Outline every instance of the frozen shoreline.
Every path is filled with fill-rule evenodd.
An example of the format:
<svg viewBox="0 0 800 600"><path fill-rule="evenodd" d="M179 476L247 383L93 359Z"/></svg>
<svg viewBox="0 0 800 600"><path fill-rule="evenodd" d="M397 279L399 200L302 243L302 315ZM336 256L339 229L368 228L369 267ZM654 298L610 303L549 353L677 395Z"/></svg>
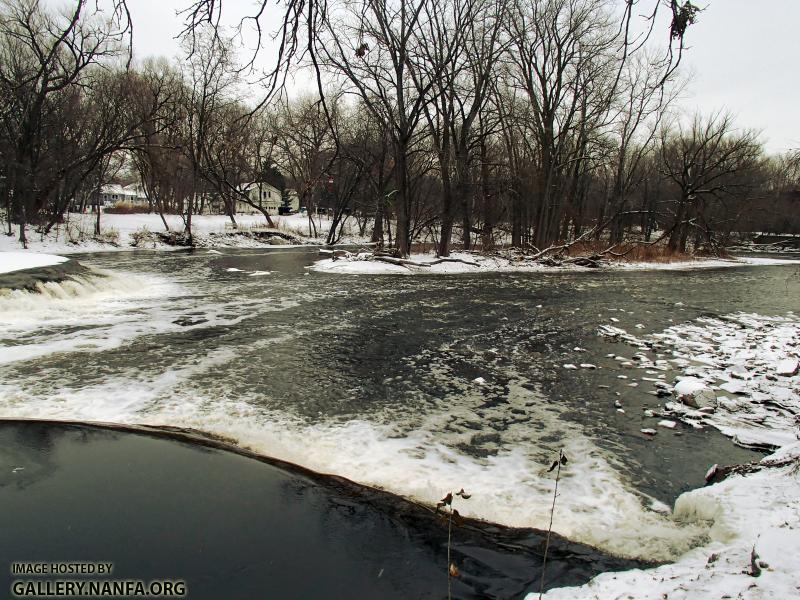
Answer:
<svg viewBox="0 0 800 600"><path fill-rule="evenodd" d="M637 367L655 373L669 360L685 371L672 391L678 398L665 404L666 414L648 414L656 420L668 415L695 427L713 426L742 445L778 446L777 450L756 464L738 469L721 482L684 493L676 500L673 515L679 521L710 524L708 543L685 554L675 562L654 569L602 574L584 586L551 590L545 597L552 600L626 598L658 599L699 598L787 598L800 596L800 444L798 432L800 413L800 322L794 314L782 318L740 313L717 319L707 318L668 328L662 333L640 339L617 328L601 327L601 334L618 339L640 349L657 352L656 356L672 358L651 361L642 353L637 355ZM708 479L714 480L716 465L709 470Z"/></svg>
<svg viewBox="0 0 800 600"><path fill-rule="evenodd" d="M440 262L434 255L424 254L411 255L407 264L397 264L373 259L369 253L362 253L343 258L327 258L316 262L309 269L316 272L355 275L367 274L372 275L426 275L495 272L589 272L601 270L626 271L659 270L676 271L709 268L800 264L800 260L746 257L731 259L703 259L666 263L640 262L611 262L599 268L594 268L570 264L558 266L551 266L527 260L512 260L499 256L454 252L448 261Z"/></svg>
<svg viewBox="0 0 800 600"><path fill-rule="evenodd" d="M95 214L71 213L65 223L55 228L44 238L32 228L28 230L28 250L22 249L16 228L12 236L0 235L0 252L79 254L83 253L146 250L170 251L184 249L188 246L167 244L157 238L167 232L159 214L102 214L101 219L101 236L94 236ZM308 236L308 217L299 214L272 217L276 227L269 229L263 215L236 215L237 228L233 228L229 217L225 215L195 215L192 219L195 248L276 248L317 246L323 245L332 221L326 217L315 218L318 234L316 238ZM351 219L345 225L345 236L340 244L357 244L369 241L359 237L355 222ZM180 215L165 215L171 233L180 235L184 227ZM303 242L291 244L287 239L274 240L284 236Z"/></svg>

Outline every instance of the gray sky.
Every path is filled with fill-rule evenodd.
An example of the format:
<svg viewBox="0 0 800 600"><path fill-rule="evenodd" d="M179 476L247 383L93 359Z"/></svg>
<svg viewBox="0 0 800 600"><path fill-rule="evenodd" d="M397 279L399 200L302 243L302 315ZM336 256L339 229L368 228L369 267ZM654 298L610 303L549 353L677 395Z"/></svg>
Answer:
<svg viewBox="0 0 800 600"><path fill-rule="evenodd" d="M680 104L689 112L699 111L707 113L726 108L734 113L739 127L761 130L769 152L776 152L800 147L800 79L795 63L800 57L800 35L796 32L800 19L800 0L696 0L698 5L706 7L697 24L690 28L687 43L690 48L683 61L684 72L690 74L690 84ZM177 10L190 4L190 0L132 0L130 4L135 27L134 47L137 56L159 55L174 56L178 51L178 44L173 38L180 31L181 19L175 15ZM254 0L225 0L224 7L231 19L240 17L254 4Z"/></svg>

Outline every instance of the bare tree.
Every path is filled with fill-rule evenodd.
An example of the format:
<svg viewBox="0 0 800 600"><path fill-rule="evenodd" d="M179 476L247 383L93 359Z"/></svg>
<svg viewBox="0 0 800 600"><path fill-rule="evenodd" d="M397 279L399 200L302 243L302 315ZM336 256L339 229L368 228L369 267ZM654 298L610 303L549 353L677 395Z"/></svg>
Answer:
<svg viewBox="0 0 800 600"><path fill-rule="evenodd" d="M281 171L291 180L300 201L300 205L306 209L308 217L309 235L318 236L317 226L313 219L318 207L320 194L330 176L330 171L339 151L337 146L339 114L338 103L336 99L330 104L328 114L320 101L309 97L305 97L293 102L284 99L273 110L270 126L271 133L274 141L272 159Z"/></svg>
<svg viewBox="0 0 800 600"><path fill-rule="evenodd" d="M12 194L10 208L19 227L20 243L26 244L26 225L32 220L36 220L51 198L39 183L45 160L48 124L59 123L56 112L73 101L77 93L76 87L92 67L120 54L122 41L130 26L123 13L112 11L110 18L102 18L100 6L88 0L78 0L71 12L59 14L45 10L38 0L19 0L0 3L0 84L4 105L0 117L7 142L4 146L8 188Z"/></svg>
<svg viewBox="0 0 800 600"><path fill-rule="evenodd" d="M713 245L713 225L705 218L706 210L711 202L723 200L750 183L735 176L756 168L760 163L762 150L754 131L736 132L731 114L718 114L705 118L697 114L688 127L679 126L677 134L673 134L666 130L662 135L661 159L664 176L675 185L676 197L672 204L673 219L669 232L669 248L685 252L690 231L700 227L708 244Z"/></svg>
<svg viewBox="0 0 800 600"><path fill-rule="evenodd" d="M430 89L440 73L420 70L412 56L419 53L426 42L424 36L430 17L429 0L370 0L363 5L347 4L341 10L329 12L319 50L324 57L326 65L345 78L364 106L386 128L391 140L395 189L392 200L397 220L395 242L398 255L407 256L412 248L410 238L412 198L409 177L409 162L415 136L418 132Z"/></svg>

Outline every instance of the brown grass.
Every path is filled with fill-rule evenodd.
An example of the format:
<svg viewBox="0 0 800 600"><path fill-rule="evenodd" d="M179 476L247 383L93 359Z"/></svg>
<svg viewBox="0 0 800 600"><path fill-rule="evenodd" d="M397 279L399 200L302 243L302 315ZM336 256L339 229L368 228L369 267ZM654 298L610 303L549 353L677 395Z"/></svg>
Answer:
<svg viewBox="0 0 800 600"><path fill-rule="evenodd" d="M110 214L145 214L150 212L148 204L135 204L123 202L118 202L111 206L104 208L104 212Z"/></svg>
<svg viewBox="0 0 800 600"><path fill-rule="evenodd" d="M639 262L668 263L692 260L695 256L670 249L666 242L650 245L642 245L634 243L626 242L618 245L611 250L615 253L624 255L619 257L609 253L604 255L607 260L625 262ZM570 256L586 256L603 252L609 248L608 241L586 241L571 246L566 254Z"/></svg>

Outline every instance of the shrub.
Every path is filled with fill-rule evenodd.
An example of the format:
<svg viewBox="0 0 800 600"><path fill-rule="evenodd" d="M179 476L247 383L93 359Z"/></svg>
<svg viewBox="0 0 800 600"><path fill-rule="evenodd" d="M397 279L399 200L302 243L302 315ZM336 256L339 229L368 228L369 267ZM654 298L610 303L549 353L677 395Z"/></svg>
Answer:
<svg viewBox="0 0 800 600"><path fill-rule="evenodd" d="M100 234L94 236L94 239L99 242L114 245L119 245L120 234L118 230L114 228L110 228L108 229L102 230Z"/></svg>
<svg viewBox="0 0 800 600"><path fill-rule="evenodd" d="M132 247L143 248L150 244L155 249L157 240L152 232L147 227L143 227L130 234L130 243Z"/></svg>

